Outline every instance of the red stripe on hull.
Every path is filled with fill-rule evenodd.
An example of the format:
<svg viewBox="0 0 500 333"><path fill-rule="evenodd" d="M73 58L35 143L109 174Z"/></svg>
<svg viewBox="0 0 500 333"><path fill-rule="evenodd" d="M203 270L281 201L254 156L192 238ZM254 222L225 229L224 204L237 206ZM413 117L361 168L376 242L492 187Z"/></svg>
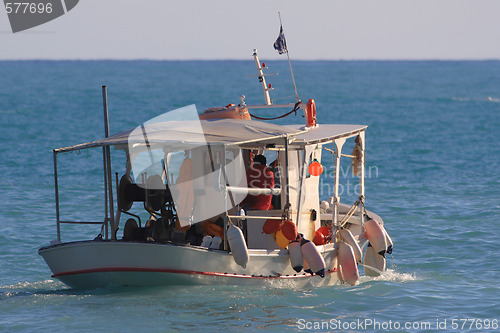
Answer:
<svg viewBox="0 0 500 333"><path fill-rule="evenodd" d="M82 270L65 272L59 273L52 275L53 278L64 276L80 274L94 273L113 272L138 272L169 273L184 274L197 275L218 276L225 277L246 278L269 279L286 279L301 278L310 277L313 275L306 273L299 275L291 275L269 276L260 276L241 274L226 273L212 272L205 272L185 270L168 269L146 268L115 267L111 268L101 268ZM325 274L330 274L337 271L336 267L335 269L325 272Z"/></svg>

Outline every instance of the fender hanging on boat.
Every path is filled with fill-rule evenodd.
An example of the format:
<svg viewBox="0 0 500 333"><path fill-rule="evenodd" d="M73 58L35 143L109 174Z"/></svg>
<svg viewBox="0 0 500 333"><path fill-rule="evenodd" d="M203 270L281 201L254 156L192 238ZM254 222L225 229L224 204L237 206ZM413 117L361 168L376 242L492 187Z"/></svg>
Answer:
<svg viewBox="0 0 500 333"><path fill-rule="evenodd" d="M227 232L227 239L229 243L233 257L236 263L246 269L247 264L249 260L249 254L247 246L245 242L243 234L241 229L231 224Z"/></svg>
<svg viewBox="0 0 500 333"><path fill-rule="evenodd" d="M322 277L322 279L325 275L325 271L326 265L324 259L315 245L310 241L303 238L301 242L301 248L302 256L309 266L312 272Z"/></svg>
<svg viewBox="0 0 500 333"><path fill-rule="evenodd" d="M379 223L374 220L370 220L365 223L366 237L370 242L376 252L385 258L385 254L387 249L386 237L382 228Z"/></svg>
<svg viewBox="0 0 500 333"><path fill-rule="evenodd" d="M364 272L366 276L375 277L380 276L386 269L386 259L380 254L376 253L374 249L369 242L365 251L364 262L363 260L364 268Z"/></svg>
<svg viewBox="0 0 500 333"><path fill-rule="evenodd" d="M356 284L359 279L359 273L356 262L353 250L351 246L347 242L342 242L339 244L338 255L338 262L339 270L341 270L341 276L343 280L350 285L353 286Z"/></svg>
<svg viewBox="0 0 500 333"><path fill-rule="evenodd" d="M303 264L304 262L301 250L301 246L300 241L296 240L292 242L288 245L288 247L289 255L292 268L297 272L300 272L303 268Z"/></svg>
<svg viewBox="0 0 500 333"><path fill-rule="evenodd" d="M350 245L353 251L355 257L356 263L360 264L362 261L362 251L358 243L354 238L352 234L349 230L342 227L341 229L340 227L340 235L343 241Z"/></svg>
<svg viewBox="0 0 500 333"><path fill-rule="evenodd" d="M393 248L393 242L391 238L388 233L383 226L382 224L381 227L384 233L387 245L386 253L388 254L392 254Z"/></svg>

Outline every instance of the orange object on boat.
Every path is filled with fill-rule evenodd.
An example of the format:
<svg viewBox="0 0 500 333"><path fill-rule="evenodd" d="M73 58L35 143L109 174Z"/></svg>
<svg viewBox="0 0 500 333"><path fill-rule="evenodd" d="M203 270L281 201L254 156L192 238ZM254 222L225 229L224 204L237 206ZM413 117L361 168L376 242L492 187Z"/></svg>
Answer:
<svg viewBox="0 0 500 333"><path fill-rule="evenodd" d="M316 125L317 120L316 115L316 107L314 99L310 99L307 104L306 113L306 124L308 127L312 127Z"/></svg>
<svg viewBox="0 0 500 333"><path fill-rule="evenodd" d="M291 221L287 220L283 222L281 229L281 230L284 236L290 241L294 241L297 237L298 234L296 225Z"/></svg>
<svg viewBox="0 0 500 333"><path fill-rule="evenodd" d="M268 219L264 224L262 228L264 233L268 234L272 234L275 233L281 229L281 222L280 220Z"/></svg>
<svg viewBox="0 0 500 333"><path fill-rule="evenodd" d="M280 229L282 230L277 231L275 235L276 241L276 242L280 248L280 249L284 249L285 248L290 244L290 240L285 237L282 232L284 230Z"/></svg>
<svg viewBox="0 0 500 333"><path fill-rule="evenodd" d="M321 245L325 244L325 237L318 229L315 233L315 236L313 240L314 244L318 246Z"/></svg>

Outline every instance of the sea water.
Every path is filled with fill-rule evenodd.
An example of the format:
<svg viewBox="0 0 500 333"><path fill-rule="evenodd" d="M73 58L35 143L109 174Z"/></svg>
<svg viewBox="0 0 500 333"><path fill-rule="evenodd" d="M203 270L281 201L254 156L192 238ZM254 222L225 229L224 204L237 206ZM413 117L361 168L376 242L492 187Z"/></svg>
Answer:
<svg viewBox="0 0 500 333"><path fill-rule="evenodd" d="M101 85L108 85L110 128L115 133L131 128L161 113L194 103L200 109L240 102L239 96L245 94L247 104L262 104L263 98L257 78L244 76L255 73L253 61L0 61L0 332L98 331L115 332L221 331L384 331L498 331L500 295L499 279L500 159L500 61L293 61L298 93L303 100L315 98L319 123L347 123L368 125L366 136L367 152L366 206L381 216L394 242L394 253L387 258L388 272L376 278L361 277L357 286L336 286L314 289L297 289L278 284L270 287L198 286L139 288L112 286L95 290L75 291L54 279L37 250L56 238L52 149L95 140L103 136ZM87 155L64 154L83 171L74 171L69 165L60 167L76 177L63 199L63 212L73 218L102 219L102 186L87 181L86 174L100 175L101 166ZM265 62L281 75L267 78L273 86L272 97L278 102L294 102L294 95L287 62ZM63 238L87 239L100 233L97 227L63 225ZM341 202L353 203L357 195L354 179L348 176L352 181L341 188ZM300 114L277 120L278 124L304 123L304 118ZM261 116L280 116L285 110L252 111ZM325 151L324 166L331 171L331 161ZM326 186L321 193L322 200L331 195Z"/></svg>

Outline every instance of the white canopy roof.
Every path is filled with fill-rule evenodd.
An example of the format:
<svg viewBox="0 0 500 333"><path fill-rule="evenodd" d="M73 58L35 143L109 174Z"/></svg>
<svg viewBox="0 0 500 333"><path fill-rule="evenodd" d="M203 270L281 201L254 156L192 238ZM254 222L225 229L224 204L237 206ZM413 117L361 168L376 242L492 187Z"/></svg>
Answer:
<svg viewBox="0 0 500 333"><path fill-rule="evenodd" d="M239 145L255 143L272 144L281 144L281 139L285 137L294 138L290 144L304 144L324 142L340 137L345 137L358 133L367 127L362 125L321 125L315 128L305 128L301 125L282 126L258 121L234 119L219 119L217 120L183 121L171 121L146 124L133 129L116 134L108 138L78 145L57 149L56 152L63 152L95 147L109 146L128 147L163 147L167 146L172 150L188 149L207 144Z"/></svg>
<svg viewBox="0 0 500 333"><path fill-rule="evenodd" d="M366 129L368 127L365 125L359 125L337 124L321 124L318 126L310 129L306 132L297 135L292 143L299 144L311 144L327 142L340 138L346 137L350 137L358 134Z"/></svg>

